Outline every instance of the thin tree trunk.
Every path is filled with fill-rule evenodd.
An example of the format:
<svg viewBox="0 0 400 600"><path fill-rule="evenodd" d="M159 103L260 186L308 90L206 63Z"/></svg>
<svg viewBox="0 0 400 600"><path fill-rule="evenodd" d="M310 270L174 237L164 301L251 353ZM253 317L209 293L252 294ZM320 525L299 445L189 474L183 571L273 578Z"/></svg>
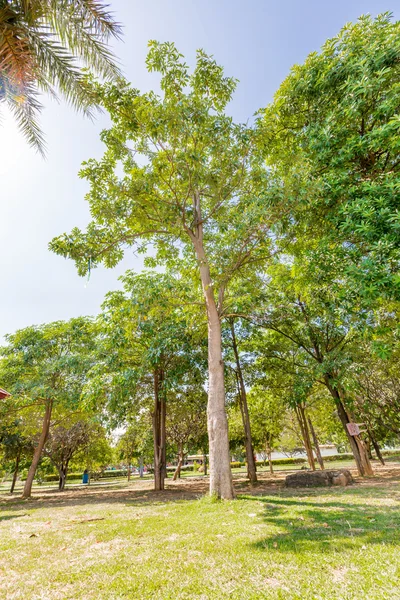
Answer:
<svg viewBox="0 0 400 600"><path fill-rule="evenodd" d="M61 467L59 470L59 476L60 474L59 483L59 491L64 491L65 488L67 475L69 462L70 459L67 459L64 465L61 465Z"/></svg>
<svg viewBox="0 0 400 600"><path fill-rule="evenodd" d="M165 390L163 387L161 397L161 403L160 432L160 441L162 452L162 466L161 464L162 472L162 476L163 480L167 478L166 450L166 405ZM164 488L164 481L163 483L163 490Z"/></svg>
<svg viewBox="0 0 400 600"><path fill-rule="evenodd" d="M302 404L298 404L295 408L295 411L300 428L307 457L310 468L314 471L316 470L315 466L315 462L309 433L307 421L304 408Z"/></svg>
<svg viewBox="0 0 400 600"><path fill-rule="evenodd" d="M203 471L204 475L207 475L207 458L206 454L203 454Z"/></svg>
<svg viewBox="0 0 400 600"><path fill-rule="evenodd" d="M62 468L59 473L59 491L63 491L65 489L66 475L65 471Z"/></svg>
<svg viewBox="0 0 400 600"><path fill-rule="evenodd" d="M364 446L359 436L351 436L348 431L347 424L351 422L340 395L338 389L330 384L330 380L329 376L325 376L326 384L336 404L339 418L341 421L352 451L356 464L358 472L360 476L373 475L373 471Z"/></svg>
<svg viewBox="0 0 400 600"><path fill-rule="evenodd" d="M12 482L10 490L11 495L14 491L14 489L16 484L19 468L20 459L21 453L21 448L19 448L18 451L16 458L16 461L14 470Z"/></svg>
<svg viewBox="0 0 400 600"><path fill-rule="evenodd" d="M267 445L266 450L267 455L268 459L269 467L270 474L272 475L274 474L272 460L272 456L271 449L269 445Z"/></svg>
<svg viewBox="0 0 400 600"><path fill-rule="evenodd" d="M199 194L195 193L194 208L196 224L195 229L196 233L188 232L192 240L196 254L207 312L208 326L208 395L207 418L209 442L210 494L219 498L234 499L234 494L230 461L228 427L225 405L225 388L220 316L217 307L214 295L213 286L208 263L203 246L203 237Z"/></svg>
<svg viewBox="0 0 400 600"><path fill-rule="evenodd" d="M364 443L368 457L370 461L373 460L371 444L371 441L369 437L368 436L365 440L364 438Z"/></svg>
<svg viewBox="0 0 400 600"><path fill-rule="evenodd" d="M178 464L176 469L174 473L173 480L174 481L181 476L181 468L183 464L184 457L183 448L183 447L180 443L178 451Z"/></svg>
<svg viewBox="0 0 400 600"><path fill-rule="evenodd" d="M159 491L164 490L163 461L163 450L162 441L163 443L162 426L163 414L162 401L160 391L162 383L162 372L158 368L154 372L154 409L152 417L153 425L154 453L154 490ZM164 434L164 443L165 441L165 432Z"/></svg>
<svg viewBox="0 0 400 600"><path fill-rule="evenodd" d="M382 465L385 465L385 462L380 450L380 448L374 436L370 430L368 428L368 435L374 448L376 454L378 459Z"/></svg>
<svg viewBox="0 0 400 600"><path fill-rule="evenodd" d="M232 345L234 353L239 386L239 398L245 437L245 445L247 468L247 474L249 479L252 484L257 482L256 465L254 458L254 453L249 414L248 409L247 396L237 345L234 324L234 320L229 320L232 339Z"/></svg>
<svg viewBox="0 0 400 600"><path fill-rule="evenodd" d="M141 456L139 460L139 474L140 478L143 478L144 474L143 457Z"/></svg>
<svg viewBox="0 0 400 600"><path fill-rule="evenodd" d="M308 421L309 429L311 433L313 440L314 447L317 459L318 462L321 470L324 470L324 464L322 456L319 445L318 439L310 417L308 415Z"/></svg>
<svg viewBox="0 0 400 600"><path fill-rule="evenodd" d="M49 433L50 423L52 408L53 404L51 400L47 400L45 407L45 413L42 426L42 430L37 447L35 449L33 459L31 465L29 469L22 496L24 498L29 498L31 495L32 486L33 482L41 455Z"/></svg>
<svg viewBox="0 0 400 600"><path fill-rule="evenodd" d="M130 466L131 462L128 458L128 463L127 480L129 484L131 477L131 471Z"/></svg>

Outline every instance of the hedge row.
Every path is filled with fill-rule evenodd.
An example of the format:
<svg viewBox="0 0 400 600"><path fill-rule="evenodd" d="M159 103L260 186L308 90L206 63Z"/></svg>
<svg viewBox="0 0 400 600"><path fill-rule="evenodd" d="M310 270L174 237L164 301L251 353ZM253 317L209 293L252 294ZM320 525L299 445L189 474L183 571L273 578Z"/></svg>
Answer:
<svg viewBox="0 0 400 600"><path fill-rule="evenodd" d="M323 458L324 462L335 461L346 460L350 460L354 459L354 458L353 454L349 453L342 453L340 454L327 456L323 456Z"/></svg>
<svg viewBox="0 0 400 600"><path fill-rule="evenodd" d="M127 470L107 470L100 473L91 474L91 478L109 478L127 476ZM43 475L40 479L45 482L50 482L59 481L59 474L50 474L48 475ZM81 480L84 472L72 472L67 474L67 479L69 481L78 479Z"/></svg>

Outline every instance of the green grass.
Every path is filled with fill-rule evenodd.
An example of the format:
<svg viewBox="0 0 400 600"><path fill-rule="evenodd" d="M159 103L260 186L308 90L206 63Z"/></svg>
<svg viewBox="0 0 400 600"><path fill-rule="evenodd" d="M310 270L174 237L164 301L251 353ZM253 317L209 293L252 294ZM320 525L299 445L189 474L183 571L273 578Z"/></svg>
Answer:
<svg viewBox="0 0 400 600"><path fill-rule="evenodd" d="M315 491L291 491L282 489L259 496L243 495L231 502L215 502L206 497L195 499L178 499L196 483L186 480L162 494L154 494L133 482L130 487L117 483L106 490L78 491L41 497L30 502L4 500L0 517L0 598L11 599L158 599L162 600L201 599L257 600L262 598L289 600L360 600L365 598L375 600L400 599L400 487L398 477L377 484L376 480L346 488L319 489Z"/></svg>

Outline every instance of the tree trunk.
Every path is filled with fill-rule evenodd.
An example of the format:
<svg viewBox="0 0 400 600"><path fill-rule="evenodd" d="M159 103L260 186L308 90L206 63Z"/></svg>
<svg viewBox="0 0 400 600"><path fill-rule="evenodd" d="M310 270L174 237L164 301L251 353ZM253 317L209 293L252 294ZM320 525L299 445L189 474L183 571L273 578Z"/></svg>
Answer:
<svg viewBox="0 0 400 600"><path fill-rule="evenodd" d="M385 462L381 453L380 448L374 436L370 430L368 428L368 435L370 439L378 459L382 465L385 465Z"/></svg>
<svg viewBox="0 0 400 600"><path fill-rule="evenodd" d="M312 448L308 426L304 407L301 403L295 406L295 411L300 428L307 457L310 468L314 471L316 470L315 466L315 462Z"/></svg>
<svg viewBox="0 0 400 600"><path fill-rule="evenodd" d="M271 449L268 444L266 449L267 457L268 457L269 469L271 475L273 475L274 474L272 460L272 456Z"/></svg>
<svg viewBox="0 0 400 600"><path fill-rule="evenodd" d="M45 413L42 426L42 430L37 447L35 449L33 459L31 465L29 469L22 496L24 498L29 498L31 495L32 486L33 482L41 455L49 433L50 423L53 402L47 399L45 407Z"/></svg>
<svg viewBox="0 0 400 600"><path fill-rule="evenodd" d="M180 445L178 451L178 464L173 477L173 481L176 481L177 478L180 478L181 472L181 466L182 468L184 458L183 447L184 446Z"/></svg>
<svg viewBox="0 0 400 600"><path fill-rule="evenodd" d="M66 473L62 468L59 472L59 491L63 491L65 489Z"/></svg>
<svg viewBox="0 0 400 600"><path fill-rule="evenodd" d="M165 402L163 402L163 394L160 392L162 384L162 372L159 368L154 371L154 408L152 417L153 427L154 455L154 488L156 491L160 491L164 489L164 474L163 461L164 453L163 442L165 445ZM164 424L164 432L163 429L163 422Z"/></svg>
<svg viewBox="0 0 400 600"><path fill-rule="evenodd" d="M373 460L371 444L371 441L369 437L368 436L365 440L364 438L364 443L368 457L370 461Z"/></svg>
<svg viewBox="0 0 400 600"><path fill-rule="evenodd" d="M321 470L324 470L324 464L322 456L319 445L318 439L310 417L308 415L308 423L310 432L313 439L314 447L317 459L318 462Z"/></svg>
<svg viewBox="0 0 400 600"><path fill-rule="evenodd" d="M351 422L340 395L338 389L330 384L330 380L329 376L325 376L326 385L330 392L336 404L339 417L341 421L351 447L352 452L355 460L358 472L360 476L373 475L373 471L364 446L359 436L351 436L348 431L347 424Z"/></svg>
<svg viewBox="0 0 400 600"><path fill-rule="evenodd" d="M17 453L15 466L13 476L10 492L12 494L14 490L16 484L19 468L20 459L21 453L21 448L19 448Z"/></svg>
<svg viewBox="0 0 400 600"><path fill-rule="evenodd" d="M131 477L131 470L130 466L131 462L132 461L128 460L128 465L127 476L127 480L129 484Z"/></svg>
<svg viewBox="0 0 400 600"><path fill-rule="evenodd" d="M257 482L256 465L254 458L254 453L251 430L247 399L247 395L242 371L239 356L236 339L234 324L234 320L230 320L230 325L232 340L232 345L234 353L239 386L239 398L245 437L245 445L247 468L247 474L250 481L253 484Z"/></svg>
<svg viewBox="0 0 400 600"><path fill-rule="evenodd" d="M139 474L140 478L143 478L144 474L143 457L141 456L139 460Z"/></svg>
<svg viewBox="0 0 400 600"><path fill-rule="evenodd" d="M162 454L162 472L161 474L164 481L167 477L167 473L166 452L166 405L165 390L163 386L161 397L161 422L160 424L161 428L160 435ZM164 488L164 482L163 484L163 490Z"/></svg>
<svg viewBox="0 0 400 600"><path fill-rule="evenodd" d="M208 264L203 245L200 204L199 194L195 194L195 200L194 204L196 224L196 234L191 233L191 237L195 250L198 263L207 312L208 328L208 395L207 418L209 445L210 489L210 494L222 499L234 499L234 494L230 461L228 427L225 405L225 395L224 366L222 356L222 345L220 317L215 300L212 281Z"/></svg>
<svg viewBox="0 0 400 600"><path fill-rule="evenodd" d="M205 453L203 456L203 471L204 475L207 475L207 457Z"/></svg>

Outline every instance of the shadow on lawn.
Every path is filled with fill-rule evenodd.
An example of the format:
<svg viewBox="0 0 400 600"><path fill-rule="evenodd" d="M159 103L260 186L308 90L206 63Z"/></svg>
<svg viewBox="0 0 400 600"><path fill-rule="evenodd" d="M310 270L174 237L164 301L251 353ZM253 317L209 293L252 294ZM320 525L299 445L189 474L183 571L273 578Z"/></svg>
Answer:
<svg viewBox="0 0 400 600"><path fill-rule="evenodd" d="M280 533L274 533L255 543L251 547L263 550L285 552L302 552L306 551L326 553L330 551L341 552L353 548L361 548L369 544L384 544L400 545L398 532L400 527L400 506L383 506L368 504L367 489L350 491L365 498L365 503L356 504L346 501L346 494L333 501L321 501L321 494L314 500L307 495L307 498L245 497L250 501L257 500L265 505L264 522L274 528L279 527ZM376 489L374 489L374 498L379 501L376 497ZM378 497L387 495L383 491Z"/></svg>
<svg viewBox="0 0 400 600"><path fill-rule="evenodd" d="M22 514L20 514L10 515L0 516L0 522L6 521L9 520L26 516L26 513Z"/></svg>
<svg viewBox="0 0 400 600"><path fill-rule="evenodd" d="M81 506L90 506L102 504L123 504L127 506L149 505L156 505L168 503L179 502L187 500L194 500L205 494L202 491L195 489L191 486L180 486L180 489L172 488L159 492L149 489L136 490L129 488L118 489L117 487L93 491L88 489L84 490L69 490L59 493L50 490L47 494L44 490L40 495L24 500L20 497L10 497L4 498L0 505L0 511L15 512L28 509L31 510L47 508Z"/></svg>

